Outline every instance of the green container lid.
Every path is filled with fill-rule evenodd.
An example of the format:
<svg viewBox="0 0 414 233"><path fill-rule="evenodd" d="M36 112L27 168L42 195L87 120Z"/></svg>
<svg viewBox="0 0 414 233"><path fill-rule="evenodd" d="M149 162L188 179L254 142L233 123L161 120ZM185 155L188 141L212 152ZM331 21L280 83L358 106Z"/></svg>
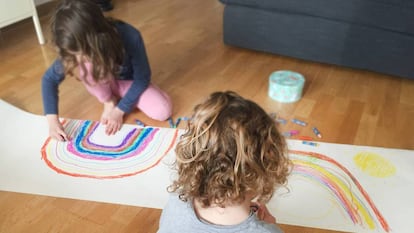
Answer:
<svg viewBox="0 0 414 233"><path fill-rule="evenodd" d="M269 78L269 89L268 93L271 98L277 101L285 103L289 103L298 101L302 97L302 92L305 82L305 78L300 74L296 72L286 70L277 71L272 73Z"/></svg>

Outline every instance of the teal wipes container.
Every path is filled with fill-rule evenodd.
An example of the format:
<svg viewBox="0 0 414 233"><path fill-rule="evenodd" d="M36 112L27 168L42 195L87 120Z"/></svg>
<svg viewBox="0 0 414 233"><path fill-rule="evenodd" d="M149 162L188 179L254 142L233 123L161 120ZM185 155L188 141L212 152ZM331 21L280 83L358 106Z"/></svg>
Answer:
<svg viewBox="0 0 414 233"><path fill-rule="evenodd" d="M269 88L268 95L274 100L284 103L290 103L298 101L302 97L302 92L305 82L305 78L300 74L296 72L285 70L276 71L271 74L269 78Z"/></svg>

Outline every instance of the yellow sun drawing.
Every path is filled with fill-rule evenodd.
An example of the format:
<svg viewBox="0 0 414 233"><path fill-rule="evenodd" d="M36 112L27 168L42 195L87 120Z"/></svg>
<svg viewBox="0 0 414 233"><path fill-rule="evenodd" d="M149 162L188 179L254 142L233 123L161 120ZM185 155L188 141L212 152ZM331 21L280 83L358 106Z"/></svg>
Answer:
<svg viewBox="0 0 414 233"><path fill-rule="evenodd" d="M364 172L374 177L377 177L382 178L391 176L395 174L396 172L396 168L390 161L379 155L371 152L361 152L357 154L356 154L354 158L354 161L357 166Z"/></svg>

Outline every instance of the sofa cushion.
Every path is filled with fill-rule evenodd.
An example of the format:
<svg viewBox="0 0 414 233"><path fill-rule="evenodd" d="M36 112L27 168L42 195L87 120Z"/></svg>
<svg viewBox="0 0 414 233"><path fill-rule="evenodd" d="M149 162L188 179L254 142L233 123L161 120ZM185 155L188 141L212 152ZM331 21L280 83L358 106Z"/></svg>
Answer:
<svg viewBox="0 0 414 233"><path fill-rule="evenodd" d="M414 35L414 0L304 0L219 0L225 4L238 5L247 7L258 8L271 11L276 11L295 14L301 14L311 16L332 19L330 20L342 21L363 26L374 27L387 30Z"/></svg>

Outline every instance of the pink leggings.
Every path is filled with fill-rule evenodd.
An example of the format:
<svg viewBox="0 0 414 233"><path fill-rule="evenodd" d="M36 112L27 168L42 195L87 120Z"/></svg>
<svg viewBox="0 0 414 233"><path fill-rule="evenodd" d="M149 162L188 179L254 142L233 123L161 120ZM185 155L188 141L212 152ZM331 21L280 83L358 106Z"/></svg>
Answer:
<svg viewBox="0 0 414 233"><path fill-rule="evenodd" d="M142 93L136 105L136 107L144 113L149 117L156 120L163 121L167 120L172 114L172 103L170 97L163 91L156 86L151 83L146 90ZM96 83L93 79L90 71L91 65L89 64L85 64L88 72L86 78L89 82L82 81L88 92L94 96L102 103L106 102L110 100L112 96L123 97L127 92L132 84L132 80L118 80L111 78L110 81L100 83ZM81 68L80 77L84 76Z"/></svg>

